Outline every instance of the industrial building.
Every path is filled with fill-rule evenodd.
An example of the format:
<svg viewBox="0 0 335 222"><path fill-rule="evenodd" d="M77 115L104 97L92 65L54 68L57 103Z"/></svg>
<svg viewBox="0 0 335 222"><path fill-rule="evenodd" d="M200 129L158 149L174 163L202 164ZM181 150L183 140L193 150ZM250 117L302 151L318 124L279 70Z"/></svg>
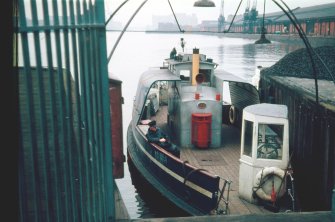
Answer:
<svg viewBox="0 0 335 222"><path fill-rule="evenodd" d="M328 36L335 37L335 3L328 3L330 4L325 4L303 8L299 7L291 9L304 31L307 35L320 36ZM265 14L264 27L267 33L272 34L298 34L292 23L288 17L284 12L278 12ZM263 20L263 16L259 14L256 20L251 21L247 22L245 15L243 20L238 21L234 22L231 28L230 27L230 32L251 33L260 33L262 28Z"/></svg>

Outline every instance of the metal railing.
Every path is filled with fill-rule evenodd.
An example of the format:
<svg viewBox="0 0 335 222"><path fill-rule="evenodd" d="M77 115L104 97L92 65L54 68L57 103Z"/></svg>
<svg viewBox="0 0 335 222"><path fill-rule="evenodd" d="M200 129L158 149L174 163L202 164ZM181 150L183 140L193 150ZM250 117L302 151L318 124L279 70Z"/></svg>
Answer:
<svg viewBox="0 0 335 222"><path fill-rule="evenodd" d="M17 24L16 33L18 45L18 63L20 130L19 171L19 205L20 221L111 221L115 220L114 197L114 181L112 171L112 161L110 129L107 58L104 6L104 0L64 0L60 1L52 0L19 0L17 7Z"/></svg>

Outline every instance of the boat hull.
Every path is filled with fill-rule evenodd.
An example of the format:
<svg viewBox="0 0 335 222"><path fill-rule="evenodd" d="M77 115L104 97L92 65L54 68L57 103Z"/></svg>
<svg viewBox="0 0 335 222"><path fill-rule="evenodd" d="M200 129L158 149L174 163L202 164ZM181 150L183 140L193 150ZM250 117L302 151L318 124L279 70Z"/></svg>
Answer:
<svg viewBox="0 0 335 222"><path fill-rule="evenodd" d="M184 162L170 154L158 146L148 142L142 131L135 125L129 124L127 135L128 149L127 147L128 156L134 164L137 169L150 184L151 184L168 199L180 208L192 215L206 215L216 208L217 203L220 178L218 176L212 175L200 168L196 168L185 162Z"/></svg>

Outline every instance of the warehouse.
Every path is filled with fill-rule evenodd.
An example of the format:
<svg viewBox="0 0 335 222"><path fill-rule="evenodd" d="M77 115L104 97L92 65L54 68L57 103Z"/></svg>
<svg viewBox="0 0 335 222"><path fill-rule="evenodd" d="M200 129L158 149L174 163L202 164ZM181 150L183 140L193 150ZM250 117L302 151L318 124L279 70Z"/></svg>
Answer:
<svg viewBox="0 0 335 222"><path fill-rule="evenodd" d="M298 20L302 27L305 33L308 35L316 36L335 37L335 3L328 4L324 4L315 6L300 8L301 7L291 9L295 16ZM294 26L284 12L280 11L278 12L265 14L264 25L267 33L272 34L298 34ZM260 33L262 25L263 16L259 14L257 19L251 29L244 27L248 23L241 21L235 22L231 28L231 32L241 32L256 33Z"/></svg>

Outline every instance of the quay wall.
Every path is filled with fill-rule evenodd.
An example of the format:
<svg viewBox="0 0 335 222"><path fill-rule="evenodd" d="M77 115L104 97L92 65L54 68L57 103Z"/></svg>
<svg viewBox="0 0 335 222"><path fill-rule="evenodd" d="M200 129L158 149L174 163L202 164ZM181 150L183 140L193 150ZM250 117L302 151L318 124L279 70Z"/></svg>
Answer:
<svg viewBox="0 0 335 222"><path fill-rule="evenodd" d="M300 38L298 34L265 34L266 38L271 41L275 41L279 42L288 43L300 44L304 46L303 40ZM335 37L323 36L313 36L309 35L307 37L312 47L329 46L335 46ZM255 39L256 40L260 39L260 34L254 34L234 33L223 33L217 35L222 35L226 37L241 38Z"/></svg>
<svg viewBox="0 0 335 222"><path fill-rule="evenodd" d="M311 76L311 65L308 61L306 49L301 49L287 55L274 65L261 71L260 88L260 96L262 102L267 102L287 105L290 125L290 149L292 157L291 161L294 173L295 181L296 199L303 211L307 211L330 210L332 206L332 194L335 182L335 103L333 79L329 75L322 67L320 63L316 63L318 70L318 93L319 103L316 102L315 94L314 80ZM318 47L315 50L327 65L331 73L334 73L335 67L333 62L335 47Z"/></svg>
<svg viewBox="0 0 335 222"><path fill-rule="evenodd" d="M297 44L304 46L303 40L300 38L298 34L265 34L266 38L271 41L275 41L284 43ZM256 40L260 39L260 34L237 33L219 33L215 32L191 31L190 32L186 31L185 33L191 33L189 34L195 33L201 35L215 35L224 37L239 38L252 39ZM322 36L307 35L308 40L312 46L312 47L329 46L335 46L335 37L333 36ZM146 31L146 33L160 33L164 34L167 32L159 31ZM176 31L172 31L168 33L181 33L177 31Z"/></svg>
<svg viewBox="0 0 335 222"><path fill-rule="evenodd" d="M186 217L164 218L147 218L143 219L121 220L116 220L119 222L124 222L128 221L137 222L180 222L180 221L185 222L208 222L206 221L217 222L265 222L269 221L274 222L290 221L295 222L314 222L316 221L329 222L333 221L333 216L331 211L319 211L317 212L293 212L287 213L265 214L257 214L235 215L230 215L200 216Z"/></svg>

